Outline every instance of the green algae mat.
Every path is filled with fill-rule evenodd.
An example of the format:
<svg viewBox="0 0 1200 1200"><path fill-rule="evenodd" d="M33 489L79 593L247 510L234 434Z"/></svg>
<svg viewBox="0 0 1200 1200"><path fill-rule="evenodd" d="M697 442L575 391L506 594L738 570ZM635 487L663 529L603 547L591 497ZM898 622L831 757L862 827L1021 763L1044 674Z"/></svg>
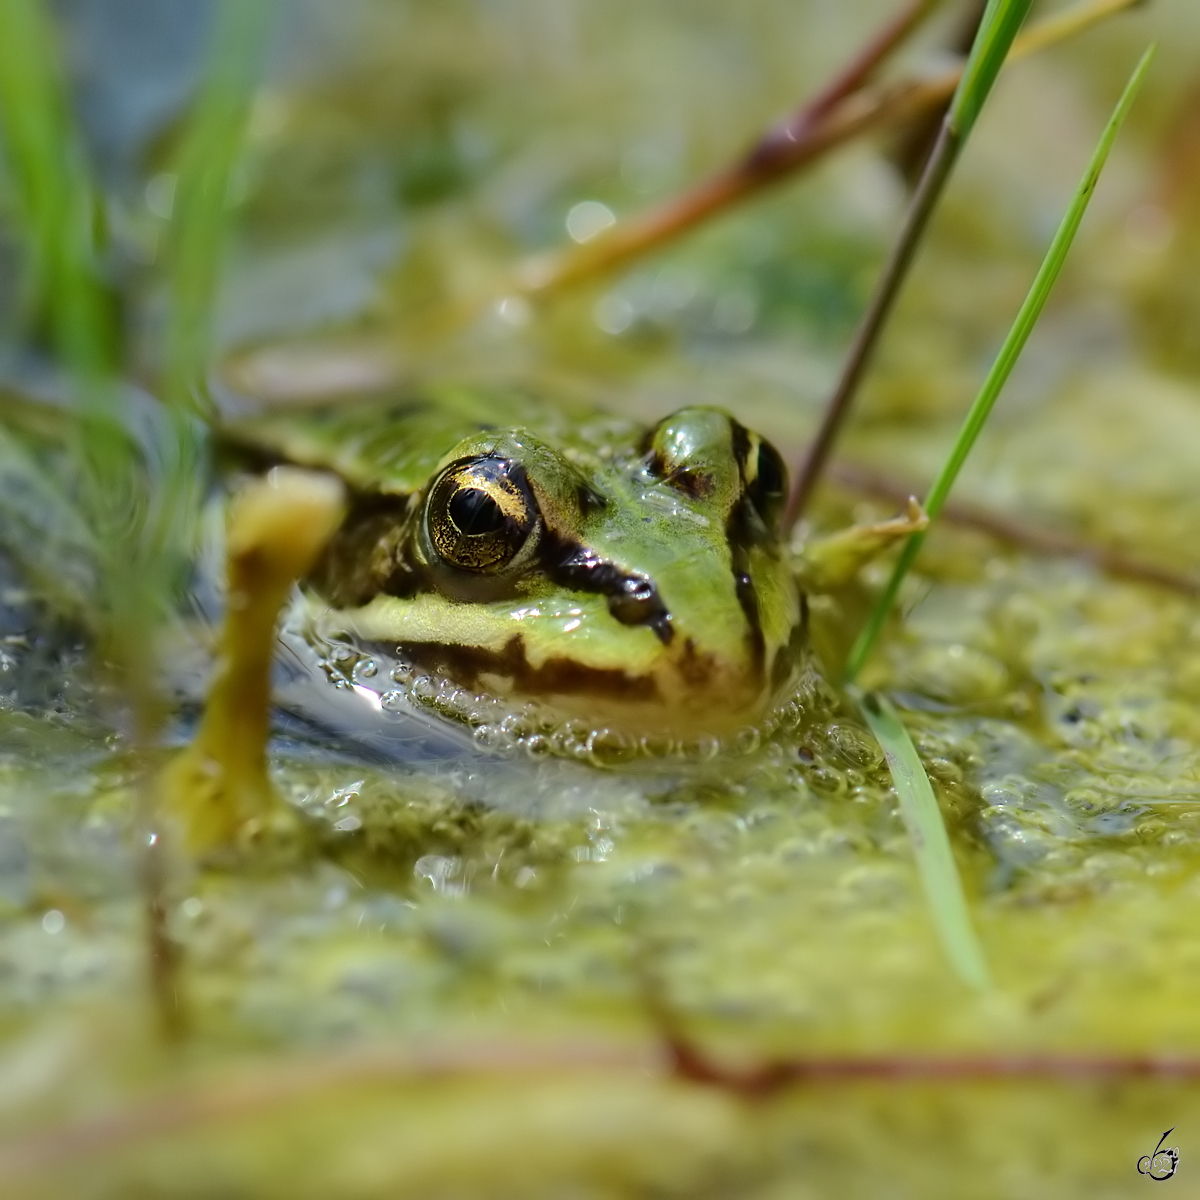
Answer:
<svg viewBox="0 0 1200 1200"><path fill-rule="evenodd" d="M175 842L146 847L157 768L194 735L220 611L220 500L197 497L196 560L182 597L141 647L158 708L148 736L119 674L85 607L108 599L90 572L82 488L57 513L53 481L72 472L60 417L71 387L30 239L13 110L3 96L0 500L0 1193L7 1197L1102 1197L1140 1194L1171 1167L1177 1193L1200 1179L1200 300L1200 12L1190 0L1159 0L1006 67L939 210L801 539L889 518L933 478L1025 292L1125 78L1151 38L1161 50L1049 305L861 678L898 711L934 787L991 984L970 988L946 960L883 753L836 678L892 567L887 556L806 603L804 666L761 731L605 743L527 712L464 724L460 694L339 643L302 671L303 643L285 630L277 659L269 777L303 822L199 861ZM432 397L428 439L485 395L501 428L550 407L602 461L627 430L690 405L720 405L795 461L815 425L908 199L913 126L858 139L609 272L545 288L563 246L600 247L605 232L721 173L897 13L884 2L658 6L578 1L280 3L237 22L236 7L55 5L50 30L83 170L96 182L95 249L118 367L134 413L189 389L171 370L199 358L222 412L282 411L359 392ZM969 6L944 5L880 74L884 86L939 77ZM213 206L188 170L204 147L226 169ZM212 312L203 346L178 341L186 305ZM179 211L209 229L179 252ZM204 66L212 22L226 73Z"/></svg>

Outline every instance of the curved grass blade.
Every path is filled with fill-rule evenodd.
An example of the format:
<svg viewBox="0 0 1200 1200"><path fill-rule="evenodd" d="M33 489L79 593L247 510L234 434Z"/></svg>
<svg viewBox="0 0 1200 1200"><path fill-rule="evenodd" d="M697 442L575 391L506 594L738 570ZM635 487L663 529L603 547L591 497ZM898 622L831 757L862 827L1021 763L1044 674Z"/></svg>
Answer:
<svg viewBox="0 0 1200 1200"><path fill-rule="evenodd" d="M884 752L900 802L901 813L913 847L919 873L939 937L953 969L964 983L981 991L992 986L985 957L974 930L962 884L932 787L909 735L892 705L882 695L852 691L867 723Z"/></svg>
<svg viewBox="0 0 1200 1200"><path fill-rule="evenodd" d="M1130 78L1105 129L1019 313L963 423L951 452L926 497L924 508L932 522L939 514L961 469L1015 365L1041 313L1078 230L1112 146L1140 88L1157 48L1154 44L1146 50ZM910 536L870 617L851 650L845 670L845 680L850 684L857 678L894 603L900 587L917 556L928 530Z"/></svg>

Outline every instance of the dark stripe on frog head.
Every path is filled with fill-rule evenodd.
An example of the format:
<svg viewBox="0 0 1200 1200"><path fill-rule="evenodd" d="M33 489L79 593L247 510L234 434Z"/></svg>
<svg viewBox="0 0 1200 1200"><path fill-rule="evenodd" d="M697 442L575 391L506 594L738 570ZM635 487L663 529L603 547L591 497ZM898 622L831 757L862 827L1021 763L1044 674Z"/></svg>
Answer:
<svg viewBox="0 0 1200 1200"><path fill-rule="evenodd" d="M624 570L574 539L564 537L555 531L547 529L539 546L541 568L548 579L571 589L606 596L610 612L617 621L629 626L646 625L665 646L671 643L674 633L669 612L663 603L653 580L642 573Z"/></svg>
<svg viewBox="0 0 1200 1200"><path fill-rule="evenodd" d="M747 623L747 641L753 669L756 675L761 678L765 670L765 637L762 627L759 601L749 569L750 562L749 549L747 502L744 498L733 509L726 529L736 596Z"/></svg>
<svg viewBox="0 0 1200 1200"><path fill-rule="evenodd" d="M512 680L517 689L529 694L583 695L622 701L654 701L660 698L657 684L653 678L629 675L620 669L589 667L567 657L553 657L536 667L529 662L522 637L515 633L500 651L462 645L415 644L401 643L398 650L404 657L426 670L442 670L464 686L480 689L482 676L493 675Z"/></svg>
<svg viewBox="0 0 1200 1200"><path fill-rule="evenodd" d="M731 446L738 463L742 484L740 496L730 512L726 527L736 593L749 627L748 638L751 655L757 674L765 675L765 638L762 628L759 602L749 570L750 547L754 545L770 545L778 535L778 522L787 490L786 465L773 445L730 418ZM781 654L774 665L777 671L783 658Z"/></svg>

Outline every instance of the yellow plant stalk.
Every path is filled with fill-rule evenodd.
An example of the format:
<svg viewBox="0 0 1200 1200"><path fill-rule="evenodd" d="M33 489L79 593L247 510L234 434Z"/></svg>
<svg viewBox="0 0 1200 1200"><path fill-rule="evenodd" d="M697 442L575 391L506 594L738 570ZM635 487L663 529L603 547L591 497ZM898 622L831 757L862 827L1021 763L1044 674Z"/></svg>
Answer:
<svg viewBox="0 0 1200 1200"><path fill-rule="evenodd" d="M283 817L286 811L268 776L266 748L269 731L271 672L277 620L296 580L309 571L345 513L342 484L327 475L278 467L263 478L248 484L232 502L229 516L227 554L228 596L216 673L194 741L166 767L161 780L164 811L182 821L185 846L196 855L230 846Z"/></svg>

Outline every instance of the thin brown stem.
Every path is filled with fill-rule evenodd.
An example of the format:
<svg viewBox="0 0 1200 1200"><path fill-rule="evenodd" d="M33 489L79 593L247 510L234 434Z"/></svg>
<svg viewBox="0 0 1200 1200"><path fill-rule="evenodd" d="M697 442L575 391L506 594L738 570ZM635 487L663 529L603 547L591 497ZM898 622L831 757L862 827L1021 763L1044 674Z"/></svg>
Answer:
<svg viewBox="0 0 1200 1200"><path fill-rule="evenodd" d="M768 132L740 161L644 213L622 221L584 245L528 261L518 271L518 288L530 295L548 294L608 273L651 252L818 160L836 147L868 131L901 126L945 104L957 86L963 68L954 67L929 78L849 91L807 123L798 116ZM1075 6L1031 25L1015 42L1009 60L1020 58L1070 38L1144 0L1083 0ZM810 112L837 89L836 80L799 112ZM838 78L850 78L853 63ZM856 63L869 57L866 49ZM877 40L881 46L886 40L882 33Z"/></svg>
<svg viewBox="0 0 1200 1200"><path fill-rule="evenodd" d="M166 1043L177 1043L187 1035L189 1023L182 988L183 948L170 934L168 923L170 908L165 848L158 819L157 788L155 780L144 767L141 786L143 819L140 823L144 838L139 865L143 898L146 935L147 969L155 1016L160 1035Z"/></svg>
<svg viewBox="0 0 1200 1200"><path fill-rule="evenodd" d="M319 1097L334 1101L334 1093L348 1089L422 1084L435 1080L503 1077L515 1087L524 1080L578 1073L613 1073L640 1080L656 1069L699 1084L722 1088L750 1100L766 1100L789 1087L815 1083L826 1085L878 1082L897 1085L1032 1081L1073 1084L1151 1079L1191 1082L1200 1079L1200 1057L1127 1053L1067 1053L1039 1050L1017 1053L818 1055L773 1059L743 1066L719 1061L694 1044L680 1038L668 1046L667 1059L644 1046L613 1042L426 1043L419 1046L375 1045L329 1055L268 1060L237 1072L226 1072L202 1082L157 1091L93 1117L56 1126L0 1144L0 1177L7 1183L178 1134L226 1123L243 1123Z"/></svg>
<svg viewBox="0 0 1200 1200"><path fill-rule="evenodd" d="M129 664L119 677L133 716L133 759L137 772L136 805L136 867L141 896L145 957L144 968L154 1023L163 1042L176 1044L187 1036L189 1025L182 980L184 954L182 945L172 937L169 927L171 909L169 860L162 833L163 817L157 771L153 764L155 746L159 743L166 710L155 683L144 667L145 647L142 629L148 620L143 612L140 620L127 613L125 620L117 622L118 630L113 642L117 660Z"/></svg>
<svg viewBox="0 0 1200 1200"><path fill-rule="evenodd" d="M793 142L810 126L827 116L837 105L868 82L875 73L903 44L935 9L941 5L942 0L915 0L880 29L826 86L769 134L762 145L773 139Z"/></svg>
<svg viewBox="0 0 1200 1200"><path fill-rule="evenodd" d="M907 128L898 131L888 156L903 176L906 184L910 189L915 186L932 151L949 104L949 100L943 104L932 109L912 121ZM987 0L970 0L952 37L945 46L947 52L965 57L973 44L986 9Z"/></svg>
<svg viewBox="0 0 1200 1200"><path fill-rule="evenodd" d="M807 505L849 414L861 383L921 241L958 156L961 141L949 122L944 120L940 133L912 199L902 228L894 244L856 333L836 388L828 402L820 425L795 473L783 518L784 533L791 530Z"/></svg>
<svg viewBox="0 0 1200 1200"><path fill-rule="evenodd" d="M1103 545L1074 535L1030 524L1015 517L970 502L949 500L941 511L940 519L963 528L976 530L1005 543L1039 555L1074 558L1089 562L1108 575L1171 590L1190 596L1200 595L1200 574L1188 573L1146 561L1117 548ZM830 480L847 490L903 504L914 494L924 494L922 487L860 465L841 461L831 464L829 471Z"/></svg>
<svg viewBox="0 0 1200 1200"><path fill-rule="evenodd" d="M892 1083L966 1083L988 1081L1049 1080L1068 1084L1143 1078L1190 1080L1200 1078L1200 1059L1130 1054L1061 1054L1041 1051L1022 1054L837 1056L771 1060L745 1067L720 1063L689 1043L671 1047L677 1074L693 1082L718 1087L755 1101L769 1098L785 1088L804 1084L873 1081Z"/></svg>

